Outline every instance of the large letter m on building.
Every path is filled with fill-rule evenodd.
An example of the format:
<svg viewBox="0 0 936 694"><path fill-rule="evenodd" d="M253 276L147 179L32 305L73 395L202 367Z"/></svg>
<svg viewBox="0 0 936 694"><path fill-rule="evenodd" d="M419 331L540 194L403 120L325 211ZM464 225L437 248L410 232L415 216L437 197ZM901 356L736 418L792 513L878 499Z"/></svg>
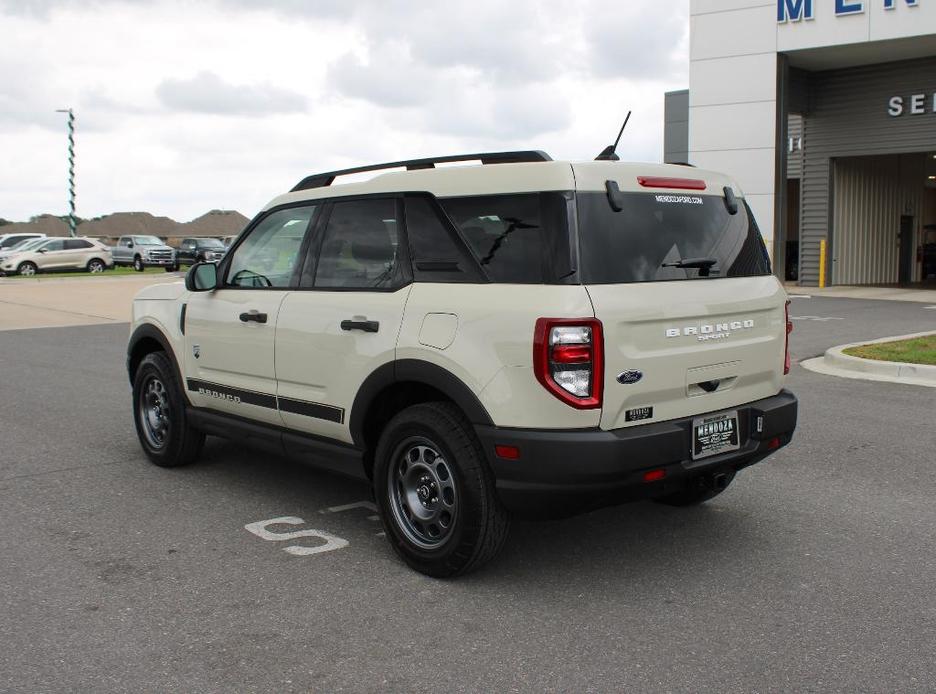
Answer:
<svg viewBox="0 0 936 694"><path fill-rule="evenodd" d="M813 0L777 0L778 6L778 11L777 18L779 23L790 21L799 21L805 19L814 19Z"/></svg>

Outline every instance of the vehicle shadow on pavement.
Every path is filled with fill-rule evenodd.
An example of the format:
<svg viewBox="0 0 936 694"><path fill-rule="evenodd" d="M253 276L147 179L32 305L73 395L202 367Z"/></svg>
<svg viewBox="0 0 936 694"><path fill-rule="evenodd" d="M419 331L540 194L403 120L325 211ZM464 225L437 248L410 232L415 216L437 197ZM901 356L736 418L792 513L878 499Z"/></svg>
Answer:
<svg viewBox="0 0 936 694"><path fill-rule="evenodd" d="M467 585L492 581L571 581L610 579L618 581L660 581L660 571L667 571L671 581L683 574L690 580L700 573L766 552L773 543L769 528L755 518L746 505L744 487L728 489L722 496L697 507L675 508L644 501L609 507L566 519L536 521L515 519L501 556L475 573L457 579ZM286 459L248 450L217 438L209 438L203 459L186 472L212 478L212 487L229 487L232 499L248 489L254 501L262 501L262 507L278 511L270 516L295 514L312 519L325 508L373 499L366 484ZM384 543L385 551L374 556L374 560L400 562ZM386 541L376 542L359 550L370 553Z"/></svg>

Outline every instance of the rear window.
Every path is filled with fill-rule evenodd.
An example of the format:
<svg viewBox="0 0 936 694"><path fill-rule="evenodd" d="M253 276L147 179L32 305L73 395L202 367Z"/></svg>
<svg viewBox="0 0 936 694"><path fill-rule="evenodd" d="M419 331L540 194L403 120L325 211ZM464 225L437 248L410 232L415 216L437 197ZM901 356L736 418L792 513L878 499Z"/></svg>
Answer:
<svg viewBox="0 0 936 694"><path fill-rule="evenodd" d="M630 283L768 275L771 271L766 248L747 203L742 204L736 214L730 215L723 197L679 194L622 193L622 211L616 212L611 208L606 193L577 194L582 282L589 284Z"/></svg>
<svg viewBox="0 0 936 694"><path fill-rule="evenodd" d="M441 205L472 250L490 281L502 283L540 284L557 283L571 272L569 246L568 217L567 210L572 195L558 192L476 196L439 199Z"/></svg>

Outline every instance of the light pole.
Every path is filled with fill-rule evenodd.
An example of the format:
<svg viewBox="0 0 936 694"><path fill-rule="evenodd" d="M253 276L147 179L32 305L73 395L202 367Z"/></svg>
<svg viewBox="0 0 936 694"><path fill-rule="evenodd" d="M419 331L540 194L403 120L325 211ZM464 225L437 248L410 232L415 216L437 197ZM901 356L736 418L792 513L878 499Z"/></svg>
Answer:
<svg viewBox="0 0 936 694"><path fill-rule="evenodd" d="M69 222L70 236L75 237L76 233L75 200L75 165L74 142L74 125L75 117L71 108L66 109L58 109L56 112L68 114L68 158L69 166L68 170L69 176Z"/></svg>

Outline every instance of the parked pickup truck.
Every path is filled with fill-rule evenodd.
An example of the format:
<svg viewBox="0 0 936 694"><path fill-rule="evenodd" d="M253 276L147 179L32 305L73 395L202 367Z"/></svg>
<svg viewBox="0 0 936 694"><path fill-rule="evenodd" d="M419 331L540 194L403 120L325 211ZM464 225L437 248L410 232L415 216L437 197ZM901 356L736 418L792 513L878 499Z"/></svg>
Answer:
<svg viewBox="0 0 936 694"><path fill-rule="evenodd" d="M224 256L227 249L219 239L210 237L184 238L178 247L177 256L177 265L192 265L198 262L219 262Z"/></svg>
<svg viewBox="0 0 936 694"><path fill-rule="evenodd" d="M175 250L161 241L158 237L145 235L121 236L116 246L111 249L115 265L131 266L140 273L148 266L160 266L165 268L168 273L178 269Z"/></svg>

